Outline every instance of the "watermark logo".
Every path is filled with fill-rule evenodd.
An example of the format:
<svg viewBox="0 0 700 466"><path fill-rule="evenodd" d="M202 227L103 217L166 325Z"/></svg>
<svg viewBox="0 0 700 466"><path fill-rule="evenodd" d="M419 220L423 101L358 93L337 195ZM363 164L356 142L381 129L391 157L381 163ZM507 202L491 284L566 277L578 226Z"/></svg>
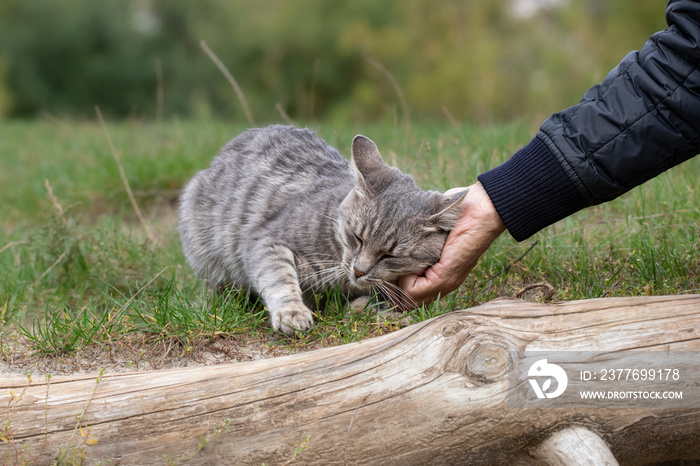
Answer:
<svg viewBox="0 0 700 466"><path fill-rule="evenodd" d="M528 372L528 377L536 377L540 378L547 377L540 386L538 380L532 378L528 379L538 399L551 398L556 398L563 394L566 389L568 382L568 378L565 371L558 365L547 362L547 359L540 359L531 366ZM551 388L553 378L556 381L557 385L555 390L551 392L547 391Z"/></svg>
<svg viewBox="0 0 700 466"><path fill-rule="evenodd" d="M508 402L510 407L520 409L566 408L589 408L700 409L700 351L613 351L603 352L575 351L509 351Z"/></svg>

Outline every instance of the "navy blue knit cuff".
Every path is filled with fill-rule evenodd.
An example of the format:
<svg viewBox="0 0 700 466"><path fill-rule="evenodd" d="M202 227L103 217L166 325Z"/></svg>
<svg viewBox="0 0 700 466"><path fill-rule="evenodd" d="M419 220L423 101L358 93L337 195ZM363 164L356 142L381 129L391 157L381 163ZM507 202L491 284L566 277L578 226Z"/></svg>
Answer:
<svg viewBox="0 0 700 466"><path fill-rule="evenodd" d="M580 195L571 181L544 142L535 137L529 144L517 152L504 164L483 174L478 177L511 235L518 241L523 241L542 229L562 219L587 206L585 199Z"/></svg>

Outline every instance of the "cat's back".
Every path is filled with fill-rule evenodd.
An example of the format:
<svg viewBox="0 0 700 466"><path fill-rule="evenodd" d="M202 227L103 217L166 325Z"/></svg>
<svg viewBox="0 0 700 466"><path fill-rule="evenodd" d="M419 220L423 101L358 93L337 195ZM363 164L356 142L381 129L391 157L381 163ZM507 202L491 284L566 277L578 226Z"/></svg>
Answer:
<svg viewBox="0 0 700 466"><path fill-rule="evenodd" d="M184 189L180 209L181 217L187 220L192 211L209 212L211 216L219 216L223 210L251 204L258 204L266 198L268 208L290 201L290 197L304 196L304 203L308 203L322 193L320 202L328 202L328 196L339 202L355 183L355 177L349 162L336 150L309 130L279 125L246 130L226 144L208 168L197 173Z"/></svg>
<svg viewBox="0 0 700 466"><path fill-rule="evenodd" d="M296 175L302 176L311 174L321 177L337 177L346 178L352 173L348 162L337 150L315 135L311 130L279 125L274 125L263 128L249 129L229 142L211 164L212 171L220 169L232 169L249 178L254 173L265 173L268 177L277 175L281 176Z"/></svg>

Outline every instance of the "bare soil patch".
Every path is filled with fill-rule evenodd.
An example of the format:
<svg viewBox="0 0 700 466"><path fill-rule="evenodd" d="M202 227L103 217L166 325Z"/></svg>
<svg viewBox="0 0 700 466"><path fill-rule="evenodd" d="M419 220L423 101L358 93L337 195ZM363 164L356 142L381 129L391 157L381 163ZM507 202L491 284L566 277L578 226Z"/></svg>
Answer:
<svg viewBox="0 0 700 466"><path fill-rule="evenodd" d="M319 348L321 344L307 344L296 346L284 345L270 337L268 340L243 336L230 336L207 339L203 338L190 345L184 345L175 339L158 339L153 336L137 333L123 337L106 345L93 344L72 353L48 354L38 354L32 351L27 342L18 333L11 333L4 338L0 348L0 374L22 375L26 374L39 375L48 373L52 375L64 375L86 373L97 373L102 370L105 374L114 373L189 367L208 366L229 363L251 361L287 355Z"/></svg>

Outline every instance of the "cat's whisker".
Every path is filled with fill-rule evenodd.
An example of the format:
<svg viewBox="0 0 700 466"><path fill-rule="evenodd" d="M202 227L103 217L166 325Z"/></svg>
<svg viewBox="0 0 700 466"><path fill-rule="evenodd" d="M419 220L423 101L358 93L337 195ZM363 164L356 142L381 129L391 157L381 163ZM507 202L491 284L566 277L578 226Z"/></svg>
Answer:
<svg viewBox="0 0 700 466"><path fill-rule="evenodd" d="M414 308L418 307L418 303L404 290L398 286L390 282L384 281L383 280L383 284L386 290L392 289L390 290L397 295L400 300L400 303L394 303L405 309L407 304L409 304Z"/></svg>
<svg viewBox="0 0 700 466"><path fill-rule="evenodd" d="M323 281L322 277L318 278L313 277L311 278L307 278L305 277L298 282L303 293L306 293L310 291L315 292L319 291L319 290L323 285Z"/></svg>
<svg viewBox="0 0 700 466"><path fill-rule="evenodd" d="M401 308L401 303L397 301L397 297L392 290L388 289L383 283L379 283L375 286L382 292L380 293L390 300L393 306Z"/></svg>
<svg viewBox="0 0 700 466"><path fill-rule="evenodd" d="M321 289L328 283L332 281L331 279L333 275L329 273L323 275L319 275L306 280L304 282L306 286L310 289L317 289L315 290Z"/></svg>
<svg viewBox="0 0 700 466"><path fill-rule="evenodd" d="M337 225L338 223L337 219L318 211L319 210L314 210L313 212L329 220L330 220Z"/></svg>
<svg viewBox="0 0 700 466"><path fill-rule="evenodd" d="M321 287L325 283L336 281L336 280L344 275L344 270L337 265L334 267L319 270L311 274L300 277L300 281L307 283L309 288L314 287Z"/></svg>
<svg viewBox="0 0 700 466"><path fill-rule="evenodd" d="M307 277L300 283L300 287L305 294L307 291L319 292L325 289L327 285L341 282L344 277L344 272L337 270L326 270L326 275L318 275L310 279Z"/></svg>
<svg viewBox="0 0 700 466"><path fill-rule="evenodd" d="M321 267L325 269L329 266L334 267L338 265L337 261L333 260L320 260L318 261L308 262L295 265L295 269L312 268Z"/></svg>
<svg viewBox="0 0 700 466"><path fill-rule="evenodd" d="M308 255L305 256L308 257L327 257L331 258L335 260L336 256L337 255L325 253L315 252L315 253Z"/></svg>
<svg viewBox="0 0 700 466"><path fill-rule="evenodd" d="M312 268L316 266L322 267L314 272L315 273L322 272L328 270L337 270L341 268L341 265L336 261L319 261L315 262L311 262L298 267L296 268L300 268L306 266Z"/></svg>
<svg viewBox="0 0 700 466"><path fill-rule="evenodd" d="M403 301L403 307L408 310L418 308L420 304L411 296L404 290L399 287L392 284L392 286L399 295ZM406 304L410 304L407 308Z"/></svg>
<svg viewBox="0 0 700 466"><path fill-rule="evenodd" d="M333 275L331 271L338 269L337 263L330 264L324 265L319 268L315 267L297 267L296 270L299 280L307 280L319 276L323 276L324 274Z"/></svg>
<svg viewBox="0 0 700 466"><path fill-rule="evenodd" d="M301 265L310 264L317 263L315 262L328 263L332 263L337 264L338 260L331 255L327 255L328 258L319 258L317 259L300 262Z"/></svg>

